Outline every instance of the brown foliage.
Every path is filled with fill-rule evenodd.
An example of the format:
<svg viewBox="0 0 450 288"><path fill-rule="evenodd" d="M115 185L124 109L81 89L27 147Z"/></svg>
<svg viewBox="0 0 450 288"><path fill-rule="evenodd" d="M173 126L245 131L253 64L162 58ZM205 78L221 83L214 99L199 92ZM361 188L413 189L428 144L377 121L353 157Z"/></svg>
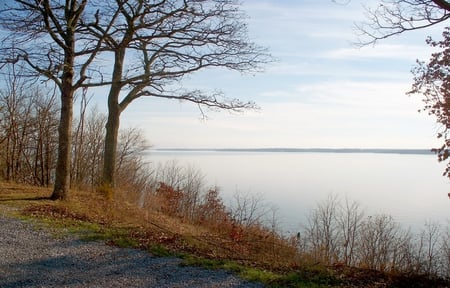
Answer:
<svg viewBox="0 0 450 288"><path fill-rule="evenodd" d="M180 204L183 195L181 191L170 186L164 183L160 182L159 186L156 190L156 196L161 199L161 212L162 212L170 216L179 216Z"/></svg>
<svg viewBox="0 0 450 288"><path fill-rule="evenodd" d="M426 42L432 47L442 49L441 51L433 53L428 63L418 61L417 66L413 69L414 81L412 88L409 94L423 94L423 98L424 106L423 110L436 118L436 122L440 125L440 130L437 134L437 138L442 138L443 142L442 146L432 150L437 154L439 161L447 161L450 155L450 94L450 79L448 71L450 70L450 28L447 27L443 33L443 40L435 41L430 38ZM450 162L442 175L450 177Z"/></svg>
<svg viewBox="0 0 450 288"><path fill-rule="evenodd" d="M89 222L93 220L90 217L82 213L78 213L70 210L68 207L58 206L47 204L42 205L36 205L30 206L24 209L23 212L26 215L30 215L36 217L49 217L59 219L66 219L78 221L84 221Z"/></svg>

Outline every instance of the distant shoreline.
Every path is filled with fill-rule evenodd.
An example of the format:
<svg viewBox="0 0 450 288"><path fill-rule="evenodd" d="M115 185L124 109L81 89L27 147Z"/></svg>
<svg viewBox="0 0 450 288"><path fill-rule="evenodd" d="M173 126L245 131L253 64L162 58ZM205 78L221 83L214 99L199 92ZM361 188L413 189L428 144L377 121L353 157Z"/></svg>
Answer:
<svg viewBox="0 0 450 288"><path fill-rule="evenodd" d="M429 149L387 149L381 148L381 149L347 148L152 148L147 151L176 152L250 152L266 152L289 153L356 153L363 154L361 153L370 154L408 154L431 155L435 154Z"/></svg>

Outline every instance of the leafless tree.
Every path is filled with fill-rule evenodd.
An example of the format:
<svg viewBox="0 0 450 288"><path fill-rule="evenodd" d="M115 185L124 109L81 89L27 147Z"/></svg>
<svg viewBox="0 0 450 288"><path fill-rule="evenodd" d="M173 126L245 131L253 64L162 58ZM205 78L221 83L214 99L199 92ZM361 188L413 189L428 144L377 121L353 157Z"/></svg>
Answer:
<svg viewBox="0 0 450 288"><path fill-rule="evenodd" d="M162 182L163 184L173 188L180 193L178 201L179 207L178 212L179 216L191 221L198 220L199 216L198 213L199 207L202 203L203 199L210 189L207 189L205 181L205 177L201 170L198 169L191 165L182 166L175 160L165 162L164 164L158 164L153 175L153 181L158 187Z"/></svg>
<svg viewBox="0 0 450 288"><path fill-rule="evenodd" d="M71 177L71 186L81 188L93 188L99 185L101 176L102 158L104 143L104 126L106 122L106 116L98 111L97 107L93 107L90 111L84 111L83 105L81 107L80 116L74 124L73 145Z"/></svg>
<svg viewBox="0 0 450 288"><path fill-rule="evenodd" d="M116 163L117 170L127 170L126 164L133 160L141 157L140 153L149 147L146 140L143 135L143 133L141 130L134 128L128 128L120 131L119 135L117 165Z"/></svg>
<svg viewBox="0 0 450 288"><path fill-rule="evenodd" d="M264 201L263 197L259 194L255 194L245 193L237 190L235 194L234 194L232 202L230 206L230 214L233 219L240 225L245 227L249 227L258 225L262 226L269 215L271 211L271 207L268 206Z"/></svg>
<svg viewBox="0 0 450 288"><path fill-rule="evenodd" d="M327 199L318 204L317 208L312 211L308 218L305 234L309 248L308 248L312 253L314 260L328 264L331 264L338 260L339 249L338 245L341 231L338 229L337 216L339 212L339 207L340 203L338 197L335 195L330 195Z"/></svg>
<svg viewBox="0 0 450 288"><path fill-rule="evenodd" d="M339 228L341 237L340 245L342 250L340 254L343 263L348 266L351 266L355 264L355 256L358 243L358 232L360 231L364 214L357 202L351 202L347 197L342 205L340 205L340 209L338 209L337 216L337 224Z"/></svg>
<svg viewBox="0 0 450 288"><path fill-rule="evenodd" d="M362 223L358 241L358 266L382 271L395 271L396 263L399 258L398 252L402 251L400 246L405 244L405 239L410 240L409 233L402 230L399 224L395 222L391 216L385 215L376 215L367 217L365 221Z"/></svg>
<svg viewBox="0 0 450 288"><path fill-rule="evenodd" d="M431 278L440 277L448 278L450 269L450 246L449 227L443 228L439 222L427 222L422 229L414 233L409 229L405 229L390 216L382 214L374 215L365 217L356 202L350 202L347 198L344 202L335 196L329 196L327 200L318 204L317 208L312 211L304 231L298 234L294 241L300 253L309 256L315 263L336 264L364 268L375 269L380 271L421 275L426 275Z"/></svg>
<svg viewBox="0 0 450 288"><path fill-rule="evenodd" d="M79 88L86 79L86 69L92 61L95 54L85 40L82 46L77 40L79 20L89 0L13 0L11 1L2 1L0 5L0 24L4 31L1 43L1 63L15 63L19 61L27 64L29 69L23 76L36 77L53 81L60 91L61 106L58 131L59 139L58 155L54 189L51 199L64 199L68 196L69 188L72 120L73 116L73 100L75 91ZM86 55L82 64L75 59Z"/></svg>
<svg viewBox="0 0 450 288"><path fill-rule="evenodd" d="M123 190L125 189L138 195L136 197L148 190L151 185L152 180L151 177L154 171L151 170L148 164L145 160L142 154L149 146L141 130L134 128L128 128L119 130L119 138L118 147L119 147L116 167L117 171L117 185ZM101 174L99 174L99 181L101 181ZM104 145L101 147L103 153ZM99 167L99 171L101 170L103 166ZM105 123L106 121L106 114L105 116ZM101 158L103 162L103 157L101 157Z"/></svg>
<svg viewBox="0 0 450 288"><path fill-rule="evenodd" d="M30 153L34 156L33 171L34 179L33 184L36 184L47 187L54 183L54 175L56 167L57 137L58 120L56 115L59 107L57 104L56 95L53 90L46 93L49 90L45 90L41 91L35 91L32 105L34 113L34 132L32 136L33 143L29 149L33 149L34 146L35 152ZM45 93L46 95L41 95Z"/></svg>
<svg viewBox="0 0 450 288"><path fill-rule="evenodd" d="M55 116L58 108L54 92L19 76L22 70L19 65L11 65L3 69L5 76L3 88L0 92L0 126L2 131L0 138L1 149L0 153L1 157L3 177L9 181L21 182L43 186L47 186L53 183L53 178L56 150L56 142L57 120Z"/></svg>
<svg viewBox="0 0 450 288"><path fill-rule="evenodd" d="M155 179L156 179L155 183L161 182L167 185L176 189L180 189L182 187L185 180L184 168L181 166L177 160L171 160L164 163L158 163L156 168Z"/></svg>
<svg viewBox="0 0 450 288"><path fill-rule="evenodd" d="M72 188L74 184L77 186L82 183L83 179L87 178L88 165L85 165L88 163L91 156L87 151L89 148L89 144L92 139L86 139L86 112L90 98L87 95L87 90L84 90L81 96L80 104L79 117L78 119L75 119L74 123L72 139L72 157L70 173L70 183ZM97 131L102 135L101 131Z"/></svg>
<svg viewBox="0 0 450 288"><path fill-rule="evenodd" d="M378 7L365 6L366 16L366 21L356 24L356 28L359 34L358 44L362 46L373 44L381 40L410 31L426 28L444 22L450 18L450 2L443 0L380 0Z"/></svg>
<svg viewBox="0 0 450 288"><path fill-rule="evenodd" d="M224 98L221 92L206 93L205 91L181 89L178 83L189 74L210 68L222 67L241 72L259 71L262 64L271 60L264 48L259 47L248 40L244 13L239 10L239 2L235 0L188 0L184 1L170 0L151 1L145 0L119 0L114 2L108 1L98 1L89 8L95 12L89 20L87 16L82 18L86 41L99 41L103 57L114 60L113 68L100 68L101 80L98 85L110 85L108 100L108 118L106 126L106 134L103 176L104 185L114 186L115 167L120 114L129 104L138 98L146 96L193 102L200 106L237 111L256 107L255 103Z"/></svg>
<svg viewBox="0 0 450 288"><path fill-rule="evenodd" d="M447 226L442 234L442 238L440 250L442 255L441 264L442 262L442 273L448 277L450 276L450 227Z"/></svg>
<svg viewBox="0 0 450 288"><path fill-rule="evenodd" d="M439 245L442 239L441 230L440 224L435 222L427 222L419 235L418 240L416 260L416 272L425 274L429 276L437 276L440 269L441 262L439 258L445 253L439 253L442 252L440 245Z"/></svg>
<svg viewBox="0 0 450 288"><path fill-rule="evenodd" d="M183 217L191 221L195 219L196 215L196 211L201 203L201 199L204 195L205 191L205 176L202 171L198 169L191 165L189 165L183 169L184 180L182 186L183 196L181 200L183 209Z"/></svg>
<svg viewBox="0 0 450 288"><path fill-rule="evenodd" d="M182 90L178 84L186 75L209 68L222 67L241 72L259 71L262 64L270 60L266 50L248 40L244 14L239 9L239 2L235 0L188 0L184 1L170 0L151 1L145 0L92 1L60 0L15 0L0 4L1 24L9 33L2 43L3 63L23 61L31 67L29 76L40 76L54 81L61 91L61 111L58 165L53 199L62 199L67 196L69 179L72 111L74 93L77 89L109 85L108 106L103 175L103 184L114 186L120 113L134 100L143 96L159 97L194 102L200 106L237 111L256 107L255 103L224 98L221 92L208 93L200 90ZM105 63L112 59L112 68Z"/></svg>
<svg viewBox="0 0 450 288"><path fill-rule="evenodd" d="M100 185L104 144L104 128L106 121L106 115L99 112L96 105L86 112L86 106L81 105L79 117L74 123L73 144L71 178L71 186L84 189L94 189ZM150 176L153 172L145 163L142 153L148 146L141 131L135 128L130 128L119 131L119 145L117 169L117 182L120 189L127 192L132 199L132 195L138 198L141 191L143 193L148 190L152 182ZM81 103L87 103L88 99L85 98Z"/></svg>
<svg viewBox="0 0 450 288"><path fill-rule="evenodd" d="M30 88L17 74L16 65L11 65L5 77L5 87L0 93L0 101L2 109L1 114L2 134L2 156L4 163L4 178L8 181L18 181L18 175L23 166L23 161L24 147L28 146L29 137L31 133L30 128L32 124L31 117L31 95L25 91Z"/></svg>

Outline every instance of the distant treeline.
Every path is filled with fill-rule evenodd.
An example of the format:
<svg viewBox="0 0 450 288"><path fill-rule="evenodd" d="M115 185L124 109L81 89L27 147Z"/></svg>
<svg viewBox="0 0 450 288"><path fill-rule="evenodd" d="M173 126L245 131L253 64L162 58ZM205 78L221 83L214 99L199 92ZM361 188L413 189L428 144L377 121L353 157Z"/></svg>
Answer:
<svg viewBox="0 0 450 288"><path fill-rule="evenodd" d="M370 149L348 148L219 148L215 149L215 148L210 149L204 148L195 149L189 148L162 148L153 150L160 151L173 151L200 152L269 152L292 153L362 153L369 154L367 153L388 154L422 154L431 155L435 153L428 149Z"/></svg>

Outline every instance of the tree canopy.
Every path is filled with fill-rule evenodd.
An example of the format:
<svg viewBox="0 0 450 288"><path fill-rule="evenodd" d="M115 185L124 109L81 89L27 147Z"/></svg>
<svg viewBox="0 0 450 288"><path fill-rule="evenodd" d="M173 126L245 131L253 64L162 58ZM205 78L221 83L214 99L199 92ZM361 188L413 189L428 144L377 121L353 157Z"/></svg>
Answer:
<svg viewBox="0 0 450 288"><path fill-rule="evenodd" d="M120 114L132 102L140 97L155 97L192 102L206 107L237 111L255 108L255 103L225 98L221 92L208 93L197 89L182 89L180 83L186 76L201 70L213 68L225 68L241 72L255 72L261 70L261 64L268 62L270 58L265 48L259 46L249 40L245 21L245 14L239 10L239 2L234 0L181 1L173 0L147 1L139 0L118 0L113 3L106 1L97 2L81 20L80 26L88 43L98 43L97 49L102 56L110 59L113 64L100 66L90 85L109 85L108 106L108 120L106 126L106 132L103 185L114 186L114 181L117 141Z"/></svg>
<svg viewBox="0 0 450 288"><path fill-rule="evenodd" d="M4 64L22 62L28 67L26 76L52 80L61 92L61 108L59 158L61 162L57 171L55 187L55 199L64 198L68 187L70 141L73 99L76 90L102 86L109 86L108 101L108 119L106 125L106 134L104 164L104 184L113 186L116 163L117 136L120 114L128 105L139 97L146 96L188 101L206 107L237 111L256 108L255 102L226 98L220 91L211 93L197 89L182 89L180 83L189 74L212 68L224 68L242 72L260 72L263 64L272 60L266 49L249 40L244 13L240 9L240 2L236 0L97 0L11 0L0 4L0 24L5 32L0 48L3 55L0 60Z"/></svg>

